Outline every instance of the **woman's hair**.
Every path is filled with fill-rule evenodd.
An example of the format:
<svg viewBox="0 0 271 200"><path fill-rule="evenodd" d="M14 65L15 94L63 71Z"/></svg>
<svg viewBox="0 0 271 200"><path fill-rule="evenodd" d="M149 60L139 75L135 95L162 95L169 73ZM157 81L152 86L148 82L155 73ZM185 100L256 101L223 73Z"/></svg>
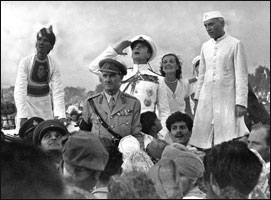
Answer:
<svg viewBox="0 0 271 200"><path fill-rule="evenodd" d="M165 77L165 72L163 70L163 59L167 56L174 56L177 64L178 68L176 71L176 78L179 79L181 78L182 72L182 67L183 63L181 59L179 59L177 55L172 53L167 53L169 54L165 54L162 58L160 64L160 69L161 75Z"/></svg>

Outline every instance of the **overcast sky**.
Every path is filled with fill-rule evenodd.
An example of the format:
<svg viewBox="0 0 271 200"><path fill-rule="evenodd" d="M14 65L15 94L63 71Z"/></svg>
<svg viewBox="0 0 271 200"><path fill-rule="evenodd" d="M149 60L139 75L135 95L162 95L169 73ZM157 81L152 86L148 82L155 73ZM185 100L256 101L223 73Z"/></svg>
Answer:
<svg viewBox="0 0 271 200"><path fill-rule="evenodd" d="M1 1L1 87L14 86L20 59L35 51L36 33L42 28L52 25L56 36L56 43L51 54L60 65L64 86L84 87L88 90L94 90L99 81L97 76L88 71L88 64L109 45L113 45L122 40L131 38L136 35L142 34L151 36L157 45L157 57L150 63L156 71L159 64L159 59L164 53L171 52L181 55L184 61L183 72L184 79L192 76L191 60L199 54L202 43L209 39L202 22L202 16L205 11L220 10L226 20L226 31L243 42L246 50L249 73L253 73L258 65L266 65L270 70L270 1L203 1L199 2L189 1L107 1L94 1L84 2L74 1L51 2L43 1L37 2L29 1L15 2ZM125 60L130 61L130 53Z"/></svg>

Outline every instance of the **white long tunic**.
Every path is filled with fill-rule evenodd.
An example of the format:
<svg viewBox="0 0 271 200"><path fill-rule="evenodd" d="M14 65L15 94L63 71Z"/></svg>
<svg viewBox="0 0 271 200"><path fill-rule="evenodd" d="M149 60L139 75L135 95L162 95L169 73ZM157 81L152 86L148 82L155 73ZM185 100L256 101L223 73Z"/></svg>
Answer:
<svg viewBox="0 0 271 200"><path fill-rule="evenodd" d="M17 109L17 119L22 118L40 117L45 120L52 119L56 116L60 118L66 118L65 112L64 95L64 91L62 83L60 77L60 70L55 61L49 56L47 56L48 60L49 68L48 80L45 82L49 82L50 90L51 88L53 99L50 94L33 96L34 95L28 95L27 89L29 85L33 86L37 88L41 87L45 84L33 81L33 73L35 73L35 70L33 70L33 66L35 59L35 53L22 59L19 65L15 86L14 93L15 102ZM53 101L53 107L51 106Z"/></svg>
<svg viewBox="0 0 271 200"><path fill-rule="evenodd" d="M165 85L160 83L163 81L163 78L158 77L158 84L153 82L142 80L137 81L134 90L131 90L131 84L125 92L134 96L140 100L141 106L141 113L148 111L154 112L158 111L158 117L161 121L163 128L160 132L160 137L163 138L167 132L165 123L167 118L170 114L169 103L167 97L167 91ZM99 69L99 61L105 58L113 58L119 56L112 47L109 47L90 63L89 68L90 71L100 76ZM123 79L124 81L133 76L137 74L145 75L149 75L157 77L157 75L149 70L148 64L133 64L133 67L127 68L127 75L125 75ZM122 84L121 88L122 92L125 87L126 87L127 83Z"/></svg>
<svg viewBox="0 0 271 200"><path fill-rule="evenodd" d="M211 39L202 45L199 72L199 77L197 83L197 89L195 95L195 99L198 99L198 105L195 115L194 122L190 144L202 148L211 148L213 139L214 145L242 136L248 131L245 125L243 117L237 118L235 114L235 105L241 105L247 107L248 83L248 73L245 52L243 44L237 39L229 35L226 34L217 40Z"/></svg>

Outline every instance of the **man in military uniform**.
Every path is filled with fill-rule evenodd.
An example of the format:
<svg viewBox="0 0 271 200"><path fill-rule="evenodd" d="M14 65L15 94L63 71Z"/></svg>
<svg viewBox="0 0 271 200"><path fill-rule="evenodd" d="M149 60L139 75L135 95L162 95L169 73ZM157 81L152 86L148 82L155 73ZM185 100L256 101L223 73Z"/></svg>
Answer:
<svg viewBox="0 0 271 200"><path fill-rule="evenodd" d="M103 138L108 138L112 140L118 138L110 133L109 129L121 137L129 135L135 135L140 134L141 129L140 118L141 107L140 102L138 99L128 94L124 93L120 91L120 87L123 76L127 74L126 66L116 59L111 58L107 58L100 61L99 65L100 69L102 82L104 86L104 90L100 93L88 99L85 103L83 109L83 118L79 126L81 130L91 130L92 133L98 135ZM103 126L105 123L108 127Z"/></svg>
<svg viewBox="0 0 271 200"><path fill-rule="evenodd" d="M138 35L130 40L124 40L119 43L114 47L109 47L100 55L89 65L89 70L92 72L97 74L99 69L98 64L101 59L108 58L121 57L118 55L128 55L123 50L130 46L132 50L133 67L128 68L128 72L125 78L122 82L121 90L130 94L134 96L140 100L141 104L141 113L149 111L154 112L158 111L158 116L161 121L163 128L160 132L159 137L163 138L167 131L165 124L165 122L170 113L169 105L167 97L167 93L166 89L163 84L159 84L162 79L154 73L149 63L156 55L156 48L154 43L149 36L142 35Z"/></svg>

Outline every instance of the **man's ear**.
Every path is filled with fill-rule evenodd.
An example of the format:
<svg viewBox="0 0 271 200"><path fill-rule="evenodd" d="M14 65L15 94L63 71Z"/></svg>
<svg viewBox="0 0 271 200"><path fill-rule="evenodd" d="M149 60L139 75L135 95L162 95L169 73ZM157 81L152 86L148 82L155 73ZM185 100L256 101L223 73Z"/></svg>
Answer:
<svg viewBox="0 0 271 200"><path fill-rule="evenodd" d="M213 191L217 196L220 196L221 194L221 190L216 181L213 177L213 174L210 174L210 184Z"/></svg>

